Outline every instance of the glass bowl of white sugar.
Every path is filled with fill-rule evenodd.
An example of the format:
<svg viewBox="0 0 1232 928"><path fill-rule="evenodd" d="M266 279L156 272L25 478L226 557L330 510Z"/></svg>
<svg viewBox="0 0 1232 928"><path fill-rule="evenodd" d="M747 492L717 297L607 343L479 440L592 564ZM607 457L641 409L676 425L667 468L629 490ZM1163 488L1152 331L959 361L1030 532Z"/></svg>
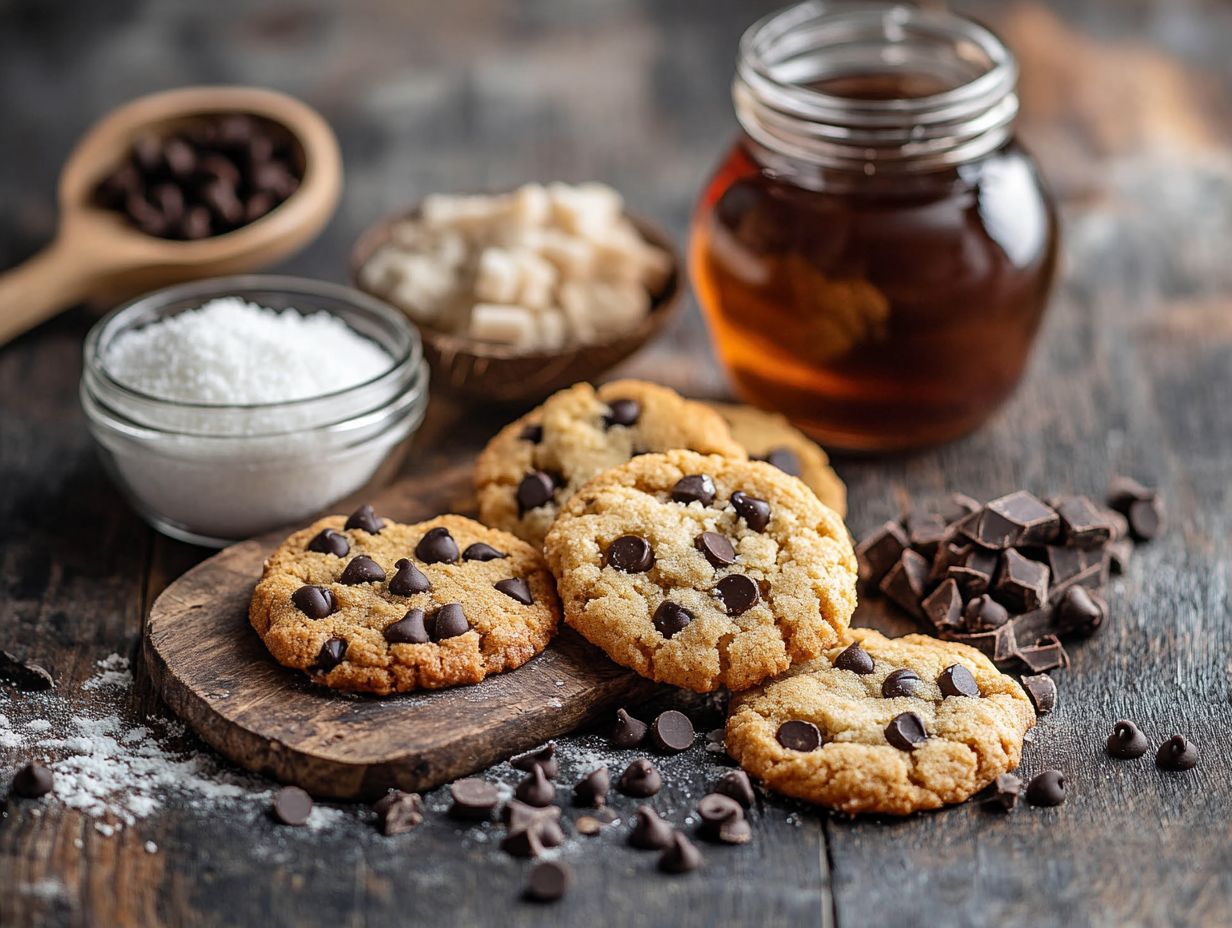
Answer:
<svg viewBox="0 0 1232 928"><path fill-rule="evenodd" d="M149 293L107 314L86 337L80 397L107 469L140 514L160 532L197 544L219 546L305 521L358 492L374 489L392 476L423 417L428 398L428 373L418 332L401 313L351 288L300 278L248 275L198 281Z"/></svg>

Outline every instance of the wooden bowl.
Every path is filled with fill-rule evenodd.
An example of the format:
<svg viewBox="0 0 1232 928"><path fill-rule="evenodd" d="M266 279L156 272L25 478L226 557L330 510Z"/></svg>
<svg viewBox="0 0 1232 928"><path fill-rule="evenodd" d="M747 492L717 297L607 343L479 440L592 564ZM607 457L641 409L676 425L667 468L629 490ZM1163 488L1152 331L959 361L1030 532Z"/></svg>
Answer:
<svg viewBox="0 0 1232 928"><path fill-rule="evenodd" d="M671 255L673 268L665 285L652 298L650 310L636 328L611 341L568 348L560 352L519 352L507 346L485 343L419 325L425 356L432 370L432 388L466 400L514 404L532 403L579 381L592 380L630 356L659 334L680 307L682 291L682 265L677 249L663 232L645 220L630 216L630 221L646 241ZM377 249L389 241L396 223L417 217L417 209L413 209L383 218L361 235L352 249L350 271L353 286L381 300L386 298L363 287L359 271Z"/></svg>

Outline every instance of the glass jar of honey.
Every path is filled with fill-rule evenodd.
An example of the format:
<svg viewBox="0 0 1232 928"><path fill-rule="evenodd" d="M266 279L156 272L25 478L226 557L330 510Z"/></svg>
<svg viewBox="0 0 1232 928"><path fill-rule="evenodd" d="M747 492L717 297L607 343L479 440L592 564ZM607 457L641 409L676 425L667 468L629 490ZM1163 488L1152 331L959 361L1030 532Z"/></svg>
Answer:
<svg viewBox="0 0 1232 928"><path fill-rule="evenodd" d="M1051 289L1057 250L1056 210L1032 159L1015 138L1017 64L1010 51L990 30L956 14L879 2L845 3L805 2L768 16L750 28L741 41L733 98L742 132L702 194L693 222L689 256L694 285L723 364L739 392L756 405L779 410L823 443L854 450L904 449L949 440L978 427L1012 391L1023 371Z"/></svg>

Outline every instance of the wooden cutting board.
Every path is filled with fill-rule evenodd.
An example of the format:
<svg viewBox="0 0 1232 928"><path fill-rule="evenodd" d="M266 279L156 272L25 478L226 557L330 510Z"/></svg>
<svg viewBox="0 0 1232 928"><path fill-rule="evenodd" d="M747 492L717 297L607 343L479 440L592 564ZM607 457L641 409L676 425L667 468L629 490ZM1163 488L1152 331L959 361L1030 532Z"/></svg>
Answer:
<svg viewBox="0 0 1232 928"><path fill-rule="evenodd" d="M621 705L646 699L655 686L613 662L570 630L563 630L544 653L515 671L491 677L477 685L401 696L376 697L339 693L311 684L304 675L275 663L247 621L249 600L265 559L282 539L282 534L232 545L172 582L154 603L146 626L144 653L151 677L167 704L213 748L245 768L302 787L318 798L372 799L391 787L419 791L474 772L516 753L568 732ZM381 515L400 521L417 521L445 511L465 512L470 508L469 467L401 481L372 500Z"/></svg>

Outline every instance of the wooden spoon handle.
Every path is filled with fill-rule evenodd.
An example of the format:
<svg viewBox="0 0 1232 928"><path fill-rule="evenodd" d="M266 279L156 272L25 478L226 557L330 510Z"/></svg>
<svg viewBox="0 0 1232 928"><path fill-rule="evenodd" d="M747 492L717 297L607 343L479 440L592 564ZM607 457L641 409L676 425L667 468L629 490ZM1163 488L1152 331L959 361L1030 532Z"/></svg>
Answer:
<svg viewBox="0 0 1232 928"><path fill-rule="evenodd" d="M45 249L18 266L0 275L0 346L84 298L89 292L98 275L98 268L94 263L74 253L62 236L58 236Z"/></svg>

